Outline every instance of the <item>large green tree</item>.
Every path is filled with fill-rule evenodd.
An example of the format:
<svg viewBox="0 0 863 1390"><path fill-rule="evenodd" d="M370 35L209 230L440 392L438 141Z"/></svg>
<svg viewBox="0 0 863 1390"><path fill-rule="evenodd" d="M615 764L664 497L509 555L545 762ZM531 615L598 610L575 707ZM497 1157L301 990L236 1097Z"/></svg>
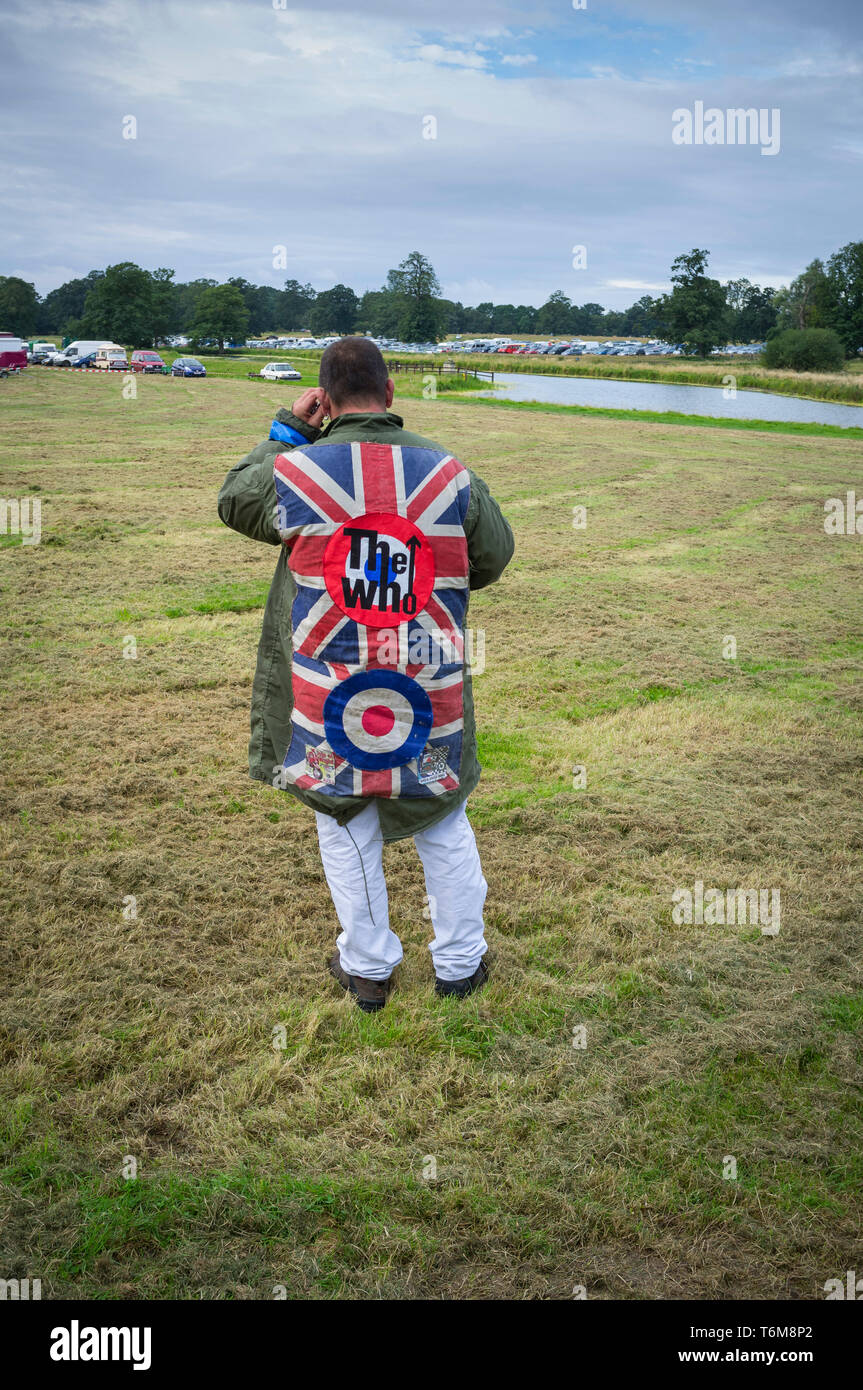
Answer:
<svg viewBox="0 0 863 1390"><path fill-rule="evenodd" d="M386 289L397 296L399 301L398 335L406 341L436 340L442 329L444 316L440 302L441 288L438 278L429 260L421 252L413 251L396 268L388 273Z"/></svg>
<svg viewBox="0 0 863 1390"><path fill-rule="evenodd" d="M214 340L218 343L219 353L223 353L225 341L243 338L247 331L249 314L242 295L235 285L227 283L206 288L197 301L194 319L190 327L191 335L195 341Z"/></svg>
<svg viewBox="0 0 863 1390"><path fill-rule="evenodd" d="M539 308L535 323L537 333L556 335L569 331L572 321L572 311L573 307L570 300L562 290L558 290L551 293L547 301Z"/></svg>
<svg viewBox="0 0 863 1390"><path fill-rule="evenodd" d="M606 318L603 306L595 302L589 302L580 306L573 306L570 318L569 328L574 332L588 334L601 334L606 331ZM568 331L564 328L559 331Z"/></svg>
<svg viewBox="0 0 863 1390"><path fill-rule="evenodd" d="M286 333L310 327L310 314L316 298L316 292L310 284L301 285L296 279L289 279L284 283L280 313L280 323Z"/></svg>
<svg viewBox="0 0 863 1390"><path fill-rule="evenodd" d="M274 286L255 286L250 314L249 332L255 334L278 331L286 329L283 313L283 292Z"/></svg>
<svg viewBox="0 0 863 1390"><path fill-rule="evenodd" d="M760 287L751 283L746 277L728 281L726 288L726 299L730 312L729 336L736 342L750 342L764 340L775 325L777 313L775 302L776 292L773 287Z"/></svg>
<svg viewBox="0 0 863 1390"><path fill-rule="evenodd" d="M710 252L696 248L689 253L677 257L672 264L671 274L672 292L660 300L659 315L664 331L672 341L682 342L687 353L704 357L726 340L729 327L729 317L725 290L719 281L708 276L705 271Z"/></svg>
<svg viewBox="0 0 863 1390"><path fill-rule="evenodd" d="M178 331L188 333L194 320L199 299L206 289L214 287L219 283L214 279L200 278L190 282L183 282L177 285L176 292L178 311Z"/></svg>
<svg viewBox="0 0 863 1390"><path fill-rule="evenodd" d="M155 313L154 282L149 272L129 261L107 267L104 275L95 281L87 296L79 326L80 333L93 337L106 337L121 344L137 347L152 346L155 335Z"/></svg>
<svg viewBox="0 0 863 1390"><path fill-rule="evenodd" d="M343 334L352 332L356 323L360 301L353 290L344 284L337 284L331 289L318 294L310 313L310 327L313 334L318 335L333 332Z"/></svg>
<svg viewBox="0 0 863 1390"><path fill-rule="evenodd" d="M621 335L646 336L655 335L658 331L657 300L649 295L644 295L623 313L622 320L618 325ZM611 328L607 326L610 333Z"/></svg>
<svg viewBox="0 0 863 1390"><path fill-rule="evenodd" d="M264 325L259 321L258 304L258 288L243 277L229 277L226 283L235 287L241 295L249 316L248 321L248 331L255 334L261 331Z"/></svg>
<svg viewBox="0 0 863 1390"><path fill-rule="evenodd" d="M7 332L22 337L36 331L39 320L39 298L33 284L15 276L0 276L0 331Z"/></svg>
<svg viewBox="0 0 863 1390"><path fill-rule="evenodd" d="M284 293L274 286L255 285L240 277L230 277L227 283L236 287L240 292L249 315L248 332L256 336L264 331L271 332L276 331L286 326L283 311Z"/></svg>
<svg viewBox="0 0 863 1390"><path fill-rule="evenodd" d="M830 327L829 292L828 282L823 262L816 258L794 279L789 287L780 289L774 298L777 314L775 326L777 331L822 327Z"/></svg>
<svg viewBox="0 0 863 1390"><path fill-rule="evenodd" d="M481 333L486 332L490 334L494 332L494 315L495 305L490 301L485 301L468 310L468 328L470 332Z"/></svg>
<svg viewBox="0 0 863 1390"><path fill-rule="evenodd" d="M82 316L87 296L94 285L105 273L100 270L93 270L85 277L77 278L66 282L48 293L42 302L40 313L40 328L41 332L66 333L69 320L78 320Z"/></svg>
<svg viewBox="0 0 863 1390"><path fill-rule="evenodd" d="M360 300L355 321L357 331L371 334L376 337L395 337L398 331L398 324L401 307L399 296L387 290L366 291Z"/></svg>
<svg viewBox="0 0 863 1390"><path fill-rule="evenodd" d="M829 322L827 326L835 330L842 341L846 356L851 357L863 350L863 241L848 243L832 255L828 261L826 271L826 306Z"/></svg>
<svg viewBox="0 0 863 1390"><path fill-rule="evenodd" d="M441 315L442 329L444 333L462 333L465 323L465 313L464 306L458 301L453 301L443 298L438 300Z"/></svg>
<svg viewBox="0 0 863 1390"><path fill-rule="evenodd" d="M179 330L179 309L178 286L173 282L174 270L161 267L150 274L153 285L152 296L152 316L153 340L157 343L166 339L169 335Z"/></svg>

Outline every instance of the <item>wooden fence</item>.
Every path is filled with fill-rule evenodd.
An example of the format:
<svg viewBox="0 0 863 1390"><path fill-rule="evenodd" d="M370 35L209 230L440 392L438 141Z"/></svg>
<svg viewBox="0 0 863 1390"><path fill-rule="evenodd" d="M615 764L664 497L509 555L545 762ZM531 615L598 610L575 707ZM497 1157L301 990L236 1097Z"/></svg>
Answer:
<svg viewBox="0 0 863 1390"><path fill-rule="evenodd" d="M462 376L471 376L479 380L485 380L494 381L494 372L461 366L451 361L434 364L425 364L413 362L389 361L387 367L389 372L396 375L400 373L436 374L440 376L444 374L456 373Z"/></svg>

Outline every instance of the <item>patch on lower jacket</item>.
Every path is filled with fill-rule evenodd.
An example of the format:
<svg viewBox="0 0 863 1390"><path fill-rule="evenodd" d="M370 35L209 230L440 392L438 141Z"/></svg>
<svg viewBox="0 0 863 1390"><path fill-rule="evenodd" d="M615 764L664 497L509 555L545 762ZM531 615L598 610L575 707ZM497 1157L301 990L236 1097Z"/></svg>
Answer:
<svg viewBox="0 0 863 1390"><path fill-rule="evenodd" d="M418 782L423 785L444 780L448 772L447 760L449 755L449 746L445 744L437 745L427 744L418 760Z"/></svg>
<svg viewBox="0 0 863 1390"><path fill-rule="evenodd" d="M306 775L326 785L335 785L336 776L335 759L334 753L330 750L322 747L316 748L309 747L306 754Z"/></svg>

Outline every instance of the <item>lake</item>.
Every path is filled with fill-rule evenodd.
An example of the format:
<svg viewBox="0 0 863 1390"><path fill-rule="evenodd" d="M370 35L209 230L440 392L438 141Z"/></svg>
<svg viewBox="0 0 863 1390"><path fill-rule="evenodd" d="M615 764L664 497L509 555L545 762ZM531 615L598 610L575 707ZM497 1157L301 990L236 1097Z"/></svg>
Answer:
<svg viewBox="0 0 863 1390"><path fill-rule="evenodd" d="M752 390L738 390L734 399L725 399L722 388L581 377L559 377L538 374L495 372L496 390L477 393L511 400L636 410L669 411L688 415L789 422L814 423L863 428L863 406L816 401Z"/></svg>

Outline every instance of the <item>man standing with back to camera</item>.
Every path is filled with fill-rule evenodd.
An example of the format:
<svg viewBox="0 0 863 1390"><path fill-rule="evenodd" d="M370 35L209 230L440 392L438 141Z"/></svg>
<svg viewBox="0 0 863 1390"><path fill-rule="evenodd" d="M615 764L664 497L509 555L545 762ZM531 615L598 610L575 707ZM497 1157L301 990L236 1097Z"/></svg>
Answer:
<svg viewBox="0 0 863 1390"><path fill-rule="evenodd" d="M285 789L315 811L322 863L341 928L329 971L366 1013L383 1008L403 949L389 926L382 843L413 836L423 865L434 934L431 950L439 995L467 996L487 982L483 911L487 888L465 802L479 780L470 673L463 657L468 593L498 580L514 551L512 532L484 482L438 445L404 429L402 417L390 411L394 388L379 348L366 338L348 337L333 343L321 356L318 387L303 391L290 412L279 409L269 437L231 470L217 498L220 519L244 535L282 547L266 606L252 695L250 775Z"/></svg>

